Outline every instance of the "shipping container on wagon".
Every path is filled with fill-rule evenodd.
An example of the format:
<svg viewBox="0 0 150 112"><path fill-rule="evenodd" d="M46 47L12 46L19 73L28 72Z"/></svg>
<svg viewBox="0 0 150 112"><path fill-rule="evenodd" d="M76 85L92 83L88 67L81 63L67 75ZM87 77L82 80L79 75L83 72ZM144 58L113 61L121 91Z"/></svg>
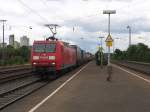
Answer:
<svg viewBox="0 0 150 112"><path fill-rule="evenodd" d="M86 62L85 61L85 51L83 50L81 50L81 53L82 63Z"/></svg>
<svg viewBox="0 0 150 112"><path fill-rule="evenodd" d="M82 64L82 52L81 48L76 45L71 45L76 51L76 59L77 57L76 62L77 67L78 66Z"/></svg>

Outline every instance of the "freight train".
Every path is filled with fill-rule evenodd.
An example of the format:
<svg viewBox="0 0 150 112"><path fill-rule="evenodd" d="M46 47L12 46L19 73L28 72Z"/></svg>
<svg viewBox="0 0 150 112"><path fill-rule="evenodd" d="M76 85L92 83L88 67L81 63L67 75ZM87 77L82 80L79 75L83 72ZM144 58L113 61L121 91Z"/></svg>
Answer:
<svg viewBox="0 0 150 112"><path fill-rule="evenodd" d="M51 40L35 41L34 40L33 46L31 52L31 63L34 70L34 71L39 72L43 72L47 71L56 74L59 72L63 71L67 69L73 68L77 66L79 66L91 60L92 58L92 54L87 52L86 52L80 48L76 45L69 45L68 43L55 39L49 39Z"/></svg>

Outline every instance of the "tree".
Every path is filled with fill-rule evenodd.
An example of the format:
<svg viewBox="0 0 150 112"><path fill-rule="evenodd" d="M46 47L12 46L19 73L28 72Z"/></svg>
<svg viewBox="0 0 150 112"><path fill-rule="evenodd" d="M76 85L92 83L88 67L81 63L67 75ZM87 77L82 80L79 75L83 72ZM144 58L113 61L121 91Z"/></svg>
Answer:
<svg viewBox="0 0 150 112"><path fill-rule="evenodd" d="M19 52L21 57L23 58L25 62L29 61L30 55L30 49L28 47L24 46L23 46L19 48Z"/></svg>
<svg viewBox="0 0 150 112"><path fill-rule="evenodd" d="M114 59L123 60L124 60L126 56L126 52L124 51L119 50L121 49L116 49L114 55L113 54Z"/></svg>
<svg viewBox="0 0 150 112"><path fill-rule="evenodd" d="M127 60L133 60L131 61L136 60L136 45L131 45L127 50L126 54L127 52Z"/></svg>
<svg viewBox="0 0 150 112"><path fill-rule="evenodd" d="M0 65L5 65L18 64L22 64L28 62L28 61L30 57L30 49L28 47L24 46L20 47L21 48L16 49L12 46L8 45L7 47L3 49L4 48L0 48L0 59L2 59L2 54L3 52L1 51L4 51L4 56L6 57L2 60L0 60Z"/></svg>
<svg viewBox="0 0 150 112"><path fill-rule="evenodd" d="M124 60L137 61L146 62L150 62L150 48L148 48L148 46L142 43L138 43L137 45L131 45L126 51L122 51L118 49L116 49L114 54L113 55L113 59L120 60Z"/></svg>

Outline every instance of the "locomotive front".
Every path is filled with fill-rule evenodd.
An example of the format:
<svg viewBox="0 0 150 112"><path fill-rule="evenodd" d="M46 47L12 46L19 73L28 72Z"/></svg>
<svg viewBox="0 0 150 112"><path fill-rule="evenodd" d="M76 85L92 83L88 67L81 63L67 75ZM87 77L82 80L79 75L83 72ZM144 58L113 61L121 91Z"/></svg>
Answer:
<svg viewBox="0 0 150 112"><path fill-rule="evenodd" d="M31 59L32 67L37 71L42 70L55 71L56 69L56 48L57 50L56 45L58 44L54 41L34 41L31 54Z"/></svg>

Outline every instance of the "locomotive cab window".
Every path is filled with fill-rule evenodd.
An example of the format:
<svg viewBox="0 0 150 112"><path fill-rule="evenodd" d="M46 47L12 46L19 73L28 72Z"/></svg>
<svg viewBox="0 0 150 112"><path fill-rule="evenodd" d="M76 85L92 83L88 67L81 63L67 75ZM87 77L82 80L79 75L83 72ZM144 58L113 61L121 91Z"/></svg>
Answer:
<svg viewBox="0 0 150 112"><path fill-rule="evenodd" d="M46 43L45 48L46 51L44 52L52 52L50 53L55 52L55 43L49 43L51 44L47 44Z"/></svg>
<svg viewBox="0 0 150 112"><path fill-rule="evenodd" d="M36 44L33 46L34 52L40 53L41 52L45 52L45 44Z"/></svg>
<svg viewBox="0 0 150 112"><path fill-rule="evenodd" d="M45 52L49 53L47 52L51 53L55 52L55 43L52 43L48 44L36 44L33 46L34 52L40 53L41 52Z"/></svg>

